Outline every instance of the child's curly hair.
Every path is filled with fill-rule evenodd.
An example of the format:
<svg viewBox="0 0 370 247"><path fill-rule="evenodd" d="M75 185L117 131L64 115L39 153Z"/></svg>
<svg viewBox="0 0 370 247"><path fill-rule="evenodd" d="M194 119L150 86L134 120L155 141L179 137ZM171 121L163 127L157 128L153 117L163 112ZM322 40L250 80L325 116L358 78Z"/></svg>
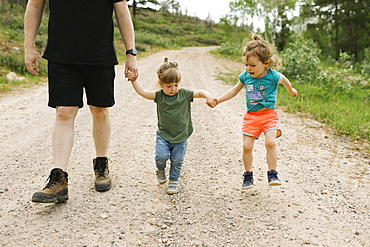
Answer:
<svg viewBox="0 0 370 247"><path fill-rule="evenodd" d="M280 59L276 54L274 47L260 36L256 34L252 33L252 40L246 43L244 47L242 57L243 61L247 61L249 57L253 56L257 56L262 63L265 63L269 61L268 68L275 67L273 66L278 67L282 64Z"/></svg>
<svg viewBox="0 0 370 247"><path fill-rule="evenodd" d="M165 56L163 64L159 67L157 71L158 79L158 83L160 86L164 84L177 83L181 81L181 74L178 68L179 66L180 65L176 62L169 61L169 58Z"/></svg>

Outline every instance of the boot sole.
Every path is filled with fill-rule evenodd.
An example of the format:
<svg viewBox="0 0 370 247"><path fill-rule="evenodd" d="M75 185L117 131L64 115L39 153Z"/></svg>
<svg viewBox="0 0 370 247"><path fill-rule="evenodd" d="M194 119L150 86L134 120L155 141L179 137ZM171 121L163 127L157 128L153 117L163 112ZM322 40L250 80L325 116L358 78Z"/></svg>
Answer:
<svg viewBox="0 0 370 247"><path fill-rule="evenodd" d="M64 202L68 200L69 199L68 192L68 188L67 188L55 194L49 194L38 192L34 193L32 197L32 202L45 203L49 203Z"/></svg>
<svg viewBox="0 0 370 247"><path fill-rule="evenodd" d="M107 183L97 184L95 182L95 190L99 192L104 192L110 190L112 186L111 182Z"/></svg>

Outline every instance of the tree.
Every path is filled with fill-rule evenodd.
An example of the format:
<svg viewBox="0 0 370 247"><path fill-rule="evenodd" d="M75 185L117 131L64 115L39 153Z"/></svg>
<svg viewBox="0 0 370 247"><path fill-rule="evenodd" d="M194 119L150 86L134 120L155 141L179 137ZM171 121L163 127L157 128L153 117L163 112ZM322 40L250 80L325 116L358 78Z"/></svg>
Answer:
<svg viewBox="0 0 370 247"><path fill-rule="evenodd" d="M145 5L148 3L151 3L155 5L159 5L158 1L156 0L133 0L133 5L132 3L133 9L133 16L136 16L137 12L137 6L140 5L144 6Z"/></svg>
<svg viewBox="0 0 370 247"><path fill-rule="evenodd" d="M174 0L165 0L163 1L162 1L158 4L162 7L159 9L163 12L168 13L172 12L171 11L176 14L179 15L181 14L181 7L178 1Z"/></svg>
<svg viewBox="0 0 370 247"><path fill-rule="evenodd" d="M251 20L249 26L260 26L260 22L259 25L255 25L253 22L262 20L265 25L265 37L271 40L271 42L275 42L278 38L278 48L283 49L287 37L289 32L289 27L290 21L288 18L287 13L293 10L296 6L298 0L273 0L275 1L267 0L238 0L230 3L229 5L231 12L238 16L241 22Z"/></svg>
<svg viewBox="0 0 370 247"><path fill-rule="evenodd" d="M370 33L369 29L370 25L370 2L366 0L312 0L310 1L306 0L302 10L302 15L308 18L315 16L317 20L315 23L307 26L306 35L311 37L323 47L325 47L325 54L334 57L337 61L342 50L347 53L353 55L355 59L357 59L364 55L364 49L370 45Z"/></svg>

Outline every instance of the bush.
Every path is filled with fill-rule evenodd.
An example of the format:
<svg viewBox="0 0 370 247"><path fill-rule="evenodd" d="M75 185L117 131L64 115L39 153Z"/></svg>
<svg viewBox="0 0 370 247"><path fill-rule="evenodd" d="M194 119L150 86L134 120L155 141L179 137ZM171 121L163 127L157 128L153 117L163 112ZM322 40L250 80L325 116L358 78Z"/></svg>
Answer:
<svg viewBox="0 0 370 247"><path fill-rule="evenodd" d="M23 56L22 58L21 54L16 54L10 53L12 54L1 54L0 57L0 66L5 67L15 72L22 74L26 74L28 71L24 63Z"/></svg>
<svg viewBox="0 0 370 247"><path fill-rule="evenodd" d="M8 53L3 53L5 54L0 54L0 67L4 67L12 71L20 74L25 75L29 74L29 73L26 66L24 62L23 56L22 54ZM41 59L40 62L40 69L39 73L43 76L47 74L46 66L46 62L45 61Z"/></svg>
<svg viewBox="0 0 370 247"><path fill-rule="evenodd" d="M218 45L220 44L219 39L218 39L215 37L209 37L205 35L194 35L193 38L193 40L202 44L206 45L215 46L213 45Z"/></svg>
<svg viewBox="0 0 370 247"><path fill-rule="evenodd" d="M138 44L136 44L136 47L137 51L144 52L147 50L145 46Z"/></svg>
<svg viewBox="0 0 370 247"><path fill-rule="evenodd" d="M347 94L353 91L355 85L359 85L364 79L362 75L355 73L354 67L352 66L354 60L351 56L344 52L341 52L337 63L334 67L330 67L322 68L320 74L316 83L320 85L328 91L328 93L335 94Z"/></svg>
<svg viewBox="0 0 370 247"><path fill-rule="evenodd" d="M221 44L221 48L218 49L218 53L219 53L225 56L229 57L240 58L240 60L241 62L242 50L241 44L237 43L232 43L228 41Z"/></svg>
<svg viewBox="0 0 370 247"><path fill-rule="evenodd" d="M171 46L171 41L169 38L163 37L164 36L149 33L141 32L137 31L135 34L136 41L139 43L145 44L148 45L153 45L165 48L167 48Z"/></svg>
<svg viewBox="0 0 370 247"><path fill-rule="evenodd" d="M360 65L361 73L368 76L369 78L370 72L370 48L366 48L365 51L365 57L361 64Z"/></svg>
<svg viewBox="0 0 370 247"><path fill-rule="evenodd" d="M295 36L291 42L287 44L283 50L280 55L283 61L283 65L280 71L289 78L296 79L302 82L309 81L313 81L318 78L319 72L319 65L320 61L319 56L321 51L319 47L316 43L311 40L307 39L297 36Z"/></svg>

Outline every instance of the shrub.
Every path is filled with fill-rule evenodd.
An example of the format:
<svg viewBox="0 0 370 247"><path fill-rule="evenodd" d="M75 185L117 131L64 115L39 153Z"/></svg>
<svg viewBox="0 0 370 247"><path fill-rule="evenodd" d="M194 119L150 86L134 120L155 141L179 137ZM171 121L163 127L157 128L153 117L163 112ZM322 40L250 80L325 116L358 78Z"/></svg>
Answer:
<svg viewBox="0 0 370 247"><path fill-rule="evenodd" d="M242 50L241 44L233 43L228 41L223 43L222 43L220 48L218 50L219 53L228 57L240 58L240 60L241 62Z"/></svg>
<svg viewBox="0 0 370 247"><path fill-rule="evenodd" d="M139 43L150 45L154 45L166 48L170 47L171 43L171 40L168 38L164 37L160 35L152 34L138 31L135 34L136 41Z"/></svg>
<svg viewBox="0 0 370 247"><path fill-rule="evenodd" d="M26 66L24 62L23 56L22 54L8 53L3 53L5 54L0 54L0 67L4 67L9 69L10 70L20 74L25 75L29 74L29 73ZM45 61L41 59L40 62L40 70L39 72L42 76L47 74L46 67L46 63Z"/></svg>
<svg viewBox="0 0 370 247"><path fill-rule="evenodd" d="M366 48L365 51L365 55L364 59L360 65L361 73L368 76L370 79L369 74L370 76L370 48Z"/></svg>
<svg viewBox="0 0 370 247"><path fill-rule="evenodd" d="M284 74L289 78L296 79L302 82L315 80L319 74L319 64L320 62L319 55L321 51L319 47L316 43L311 40L302 38L298 36L294 36L292 41L286 45L284 49L280 55L283 61L283 65L280 71Z"/></svg>
<svg viewBox="0 0 370 247"><path fill-rule="evenodd" d="M23 58L22 56L21 58L21 54L6 54L6 53L0 55L0 65L8 68L13 71L14 71L18 73L25 74L27 73L27 69L24 63Z"/></svg>
<svg viewBox="0 0 370 247"><path fill-rule="evenodd" d="M344 52L340 52L340 56L336 65L333 67L322 68L320 74L316 83L320 85L328 91L328 93L335 94L347 94L353 91L354 86L360 84L363 78L360 74L356 74L352 65L354 60L353 57Z"/></svg>
<svg viewBox="0 0 370 247"><path fill-rule="evenodd" d="M215 38L216 37L211 37L204 35L194 35L193 37L194 41L198 42L205 45L219 45L219 39Z"/></svg>
<svg viewBox="0 0 370 247"><path fill-rule="evenodd" d="M146 51L146 47L142 45L138 44L136 44L136 47L137 51L145 52Z"/></svg>

